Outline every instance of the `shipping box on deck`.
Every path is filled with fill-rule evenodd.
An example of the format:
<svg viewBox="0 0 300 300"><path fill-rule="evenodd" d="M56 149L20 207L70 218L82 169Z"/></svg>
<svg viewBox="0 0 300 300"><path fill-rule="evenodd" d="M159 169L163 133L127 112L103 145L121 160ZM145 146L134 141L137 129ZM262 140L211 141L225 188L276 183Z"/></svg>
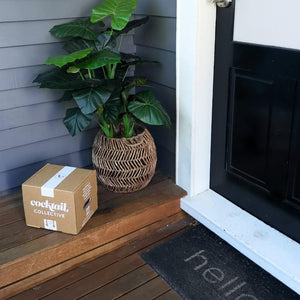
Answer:
<svg viewBox="0 0 300 300"><path fill-rule="evenodd" d="M98 208L96 170L91 170L47 164L25 182L22 186L23 201L25 214L26 224L30 226L48 229L73 234L77 234L83 227Z"/></svg>

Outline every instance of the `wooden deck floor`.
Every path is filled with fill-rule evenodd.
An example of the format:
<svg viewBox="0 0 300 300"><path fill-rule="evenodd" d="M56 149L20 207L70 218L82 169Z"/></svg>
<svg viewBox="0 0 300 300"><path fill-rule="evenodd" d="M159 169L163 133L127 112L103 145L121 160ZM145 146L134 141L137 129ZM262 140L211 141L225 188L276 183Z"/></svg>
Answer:
<svg viewBox="0 0 300 300"><path fill-rule="evenodd" d="M186 215L180 210L179 201L186 193L165 176L157 174L148 187L141 191L129 194L117 194L108 192L100 188L98 193L99 209L79 234L75 236L26 226L24 216L21 193L0 197L0 299L5 299L32 287L37 286L78 266L79 273L86 268L81 265L96 259L102 261L101 257L121 247L130 247L131 243L151 233L183 219ZM127 275L141 277L139 272L144 272L150 276L147 282L154 280L153 284L157 284L158 279L147 273L149 268L143 265L137 254L131 253L123 257L132 256L135 264L131 271L127 270L119 279L123 282ZM115 280L111 278L103 284L103 288ZM102 268L114 267L113 260ZM158 241L158 239L143 246L147 247ZM96 271L89 271L95 274L102 269L101 265ZM128 260L130 267L132 262L127 257L124 263ZM143 251L140 247L138 251Z"/></svg>
<svg viewBox="0 0 300 300"><path fill-rule="evenodd" d="M181 299L143 260L140 256L141 253L154 246L176 235L189 227L191 223L190 217L186 217L176 222L158 229L144 237L139 239L94 260L88 263L84 264L53 279L32 288L11 298L15 300L60 299L105 299L103 300L116 299L128 300L135 299L158 299L162 300L167 299L174 300Z"/></svg>

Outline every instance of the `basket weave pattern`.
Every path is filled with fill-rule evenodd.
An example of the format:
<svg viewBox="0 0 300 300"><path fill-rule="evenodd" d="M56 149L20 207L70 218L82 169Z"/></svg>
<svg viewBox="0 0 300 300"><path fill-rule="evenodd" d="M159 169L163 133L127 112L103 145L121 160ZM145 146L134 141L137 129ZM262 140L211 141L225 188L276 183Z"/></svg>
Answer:
<svg viewBox="0 0 300 300"><path fill-rule="evenodd" d="M142 132L130 138L109 138L104 135L100 129L97 134L94 141L92 153L92 159L94 167L96 170L98 179L105 187L107 189L114 192L123 193L133 192L141 189L147 186L154 174L156 166L157 158L155 143L151 135L147 129L140 126L137 127Z"/></svg>

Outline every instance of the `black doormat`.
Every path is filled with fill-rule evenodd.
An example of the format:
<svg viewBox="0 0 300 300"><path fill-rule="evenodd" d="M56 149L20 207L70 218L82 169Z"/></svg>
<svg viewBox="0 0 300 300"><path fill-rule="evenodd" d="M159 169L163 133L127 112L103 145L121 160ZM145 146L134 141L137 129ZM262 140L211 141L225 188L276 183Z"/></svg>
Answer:
<svg viewBox="0 0 300 300"><path fill-rule="evenodd" d="M213 233L200 224L178 236L142 254L143 259L184 299L211 300L225 299L228 300L285 300L300 299L298 295L275 278L251 261Z"/></svg>

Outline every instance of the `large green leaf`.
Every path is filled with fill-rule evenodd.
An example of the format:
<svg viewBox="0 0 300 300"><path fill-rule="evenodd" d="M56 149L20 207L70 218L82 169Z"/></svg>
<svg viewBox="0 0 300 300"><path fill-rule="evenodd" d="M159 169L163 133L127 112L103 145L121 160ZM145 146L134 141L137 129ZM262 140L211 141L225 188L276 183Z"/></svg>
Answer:
<svg viewBox="0 0 300 300"><path fill-rule="evenodd" d="M95 88L100 87L104 87L109 91L113 91L119 88L120 88L121 82L120 80L116 79L89 79L89 78L84 81L85 85L85 87L91 87ZM81 88L77 88L77 90L79 89Z"/></svg>
<svg viewBox="0 0 300 300"><path fill-rule="evenodd" d="M122 30L127 24L133 12L136 8L137 4L137 0L104 0L99 6L92 10L91 22L94 23L99 21L107 17L111 17L111 25L112 29L117 30Z"/></svg>
<svg viewBox="0 0 300 300"><path fill-rule="evenodd" d="M91 41L92 40L87 40L80 38L72 38L64 43L63 49L69 53L85 49L97 47L98 42L97 40Z"/></svg>
<svg viewBox="0 0 300 300"><path fill-rule="evenodd" d="M140 19L139 19L128 22L128 23L121 31L115 32L115 35L118 36L122 34L128 33L130 31L148 22L149 18L148 16Z"/></svg>
<svg viewBox="0 0 300 300"><path fill-rule="evenodd" d="M140 87L152 87L148 84L147 83L147 79L145 78L134 78L132 82L135 85L133 86Z"/></svg>
<svg viewBox="0 0 300 300"><path fill-rule="evenodd" d="M112 64L120 62L121 58L118 54L112 51L107 49L104 49L95 54L90 55L89 57L81 62L76 64L79 68L84 69L96 69L100 67L104 66L108 64Z"/></svg>
<svg viewBox="0 0 300 300"><path fill-rule="evenodd" d="M97 87L102 86L106 84L106 80L105 79L91 78L87 78L86 80L85 78L84 84L85 82L85 87ZM81 88L77 88L77 90L79 89Z"/></svg>
<svg viewBox="0 0 300 300"><path fill-rule="evenodd" d="M79 37L83 38L87 40L96 40L98 35L93 29L91 29L92 24L91 24L90 20L76 20L74 21L54 26L50 31L51 34L58 38L73 37Z"/></svg>
<svg viewBox="0 0 300 300"><path fill-rule="evenodd" d="M119 116L122 111L122 103L120 97L120 91L115 93L110 97L110 98L103 106L104 111L103 112L103 116L105 120L108 124L117 124L119 121Z"/></svg>
<svg viewBox="0 0 300 300"><path fill-rule="evenodd" d="M97 87L99 88L92 88L81 90L78 91L73 93L73 96L75 100L83 114L89 114L94 112L102 105L108 100L111 95L111 92L101 87Z"/></svg>
<svg viewBox="0 0 300 300"><path fill-rule="evenodd" d="M155 64L159 63L158 61L146 60L145 60L140 57L136 55L121 52L121 58L123 65L122 63L122 67L127 67L131 65L146 64Z"/></svg>
<svg viewBox="0 0 300 300"><path fill-rule="evenodd" d="M92 119L94 114L84 115L79 108L71 108L66 111L66 115L63 121L66 127L71 135L74 136L79 133L88 126Z"/></svg>
<svg viewBox="0 0 300 300"><path fill-rule="evenodd" d="M123 98L128 99L129 96L132 89L136 87L151 87L151 86L147 84L147 80L144 78L127 77L125 81L124 90L123 88L122 94Z"/></svg>
<svg viewBox="0 0 300 300"><path fill-rule="evenodd" d="M64 93L61 98L56 101L60 102L65 102L74 100L73 98L72 91L68 91L64 92Z"/></svg>
<svg viewBox="0 0 300 300"><path fill-rule="evenodd" d="M121 63L117 65L117 66L115 74L115 78L118 78L121 82L122 85L124 79L125 81L126 79L128 74L128 70L129 66L128 68L123 67L123 64L121 60Z"/></svg>
<svg viewBox="0 0 300 300"><path fill-rule="evenodd" d="M38 75L34 80L33 82L40 83L40 87L43 88L56 89L71 90L83 88L89 86L88 82L82 80L78 74L74 74L68 73L63 70L56 68L55 69L48 71Z"/></svg>
<svg viewBox="0 0 300 300"><path fill-rule="evenodd" d="M137 101L131 101L128 106L129 111L138 119L147 124L154 125L164 125L170 128L171 124L170 119L168 115L164 109L159 102L151 92L152 91L144 91L136 94Z"/></svg>
<svg viewBox="0 0 300 300"><path fill-rule="evenodd" d="M122 61L130 62L131 61L139 60L142 59L138 56L130 53L124 53L122 52L120 53Z"/></svg>
<svg viewBox="0 0 300 300"><path fill-rule="evenodd" d="M151 85L147 84L147 80L146 78L134 77L128 77L123 81L124 83L123 87L126 88L131 86L132 87L152 87Z"/></svg>
<svg viewBox="0 0 300 300"><path fill-rule="evenodd" d="M67 69L67 73L74 73L72 74L79 73L80 72L80 68L78 68L75 66L71 66Z"/></svg>
<svg viewBox="0 0 300 300"><path fill-rule="evenodd" d="M46 62L46 65L50 65L53 64L57 66L58 67L62 67L67 64L75 61L75 60L84 58L92 52L94 48L92 47L90 48L81 50L65 55L61 55L53 57L49 57Z"/></svg>
<svg viewBox="0 0 300 300"><path fill-rule="evenodd" d="M97 40L98 44L97 45L97 49L100 50L105 48L112 49L116 48L117 43L116 39L117 38L109 33L105 32L98 35Z"/></svg>

